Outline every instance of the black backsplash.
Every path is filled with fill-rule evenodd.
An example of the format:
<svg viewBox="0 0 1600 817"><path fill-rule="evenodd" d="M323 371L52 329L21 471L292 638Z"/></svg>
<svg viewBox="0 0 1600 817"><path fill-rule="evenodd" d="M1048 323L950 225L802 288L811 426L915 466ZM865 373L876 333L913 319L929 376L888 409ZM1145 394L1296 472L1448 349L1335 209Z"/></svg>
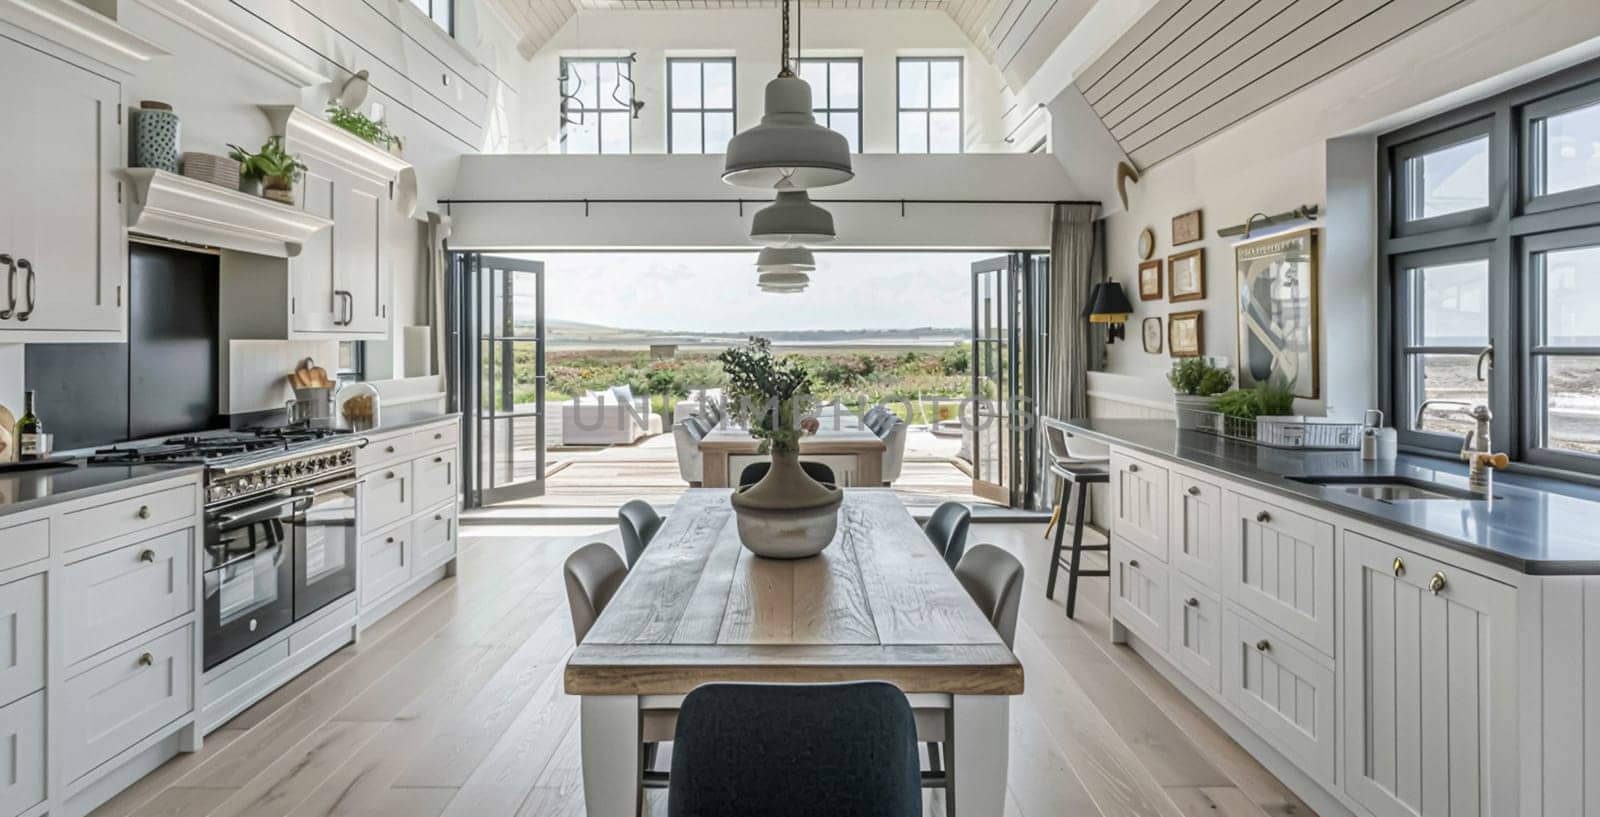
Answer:
<svg viewBox="0 0 1600 817"><path fill-rule="evenodd" d="M124 344L29 344L25 351L25 387L36 392L36 410L59 451L220 427L226 423L219 413L218 259L213 255L134 243L130 248L129 342Z"/></svg>

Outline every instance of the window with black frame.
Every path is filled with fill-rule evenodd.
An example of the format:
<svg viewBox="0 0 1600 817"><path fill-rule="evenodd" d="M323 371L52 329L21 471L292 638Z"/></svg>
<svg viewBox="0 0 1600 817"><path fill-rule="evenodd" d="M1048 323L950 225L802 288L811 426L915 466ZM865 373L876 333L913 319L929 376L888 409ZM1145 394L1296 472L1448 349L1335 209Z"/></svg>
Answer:
<svg viewBox="0 0 1600 817"><path fill-rule="evenodd" d="M632 60L628 57L606 57L602 58L562 58L560 75L562 94L560 102L562 152L566 154L630 154L632 149L631 140L633 87L631 80Z"/></svg>
<svg viewBox="0 0 1600 817"><path fill-rule="evenodd" d="M410 0L411 4L436 23L448 33L454 35L453 20L453 6L454 0Z"/></svg>
<svg viewBox="0 0 1600 817"><path fill-rule="evenodd" d="M962 153L964 148L963 102L963 60L959 57L933 57L929 58L899 58L897 62L897 143L899 153Z"/></svg>
<svg viewBox="0 0 1600 817"><path fill-rule="evenodd" d="M668 144L670 153L724 154L736 128L735 62L733 58L668 58Z"/></svg>
<svg viewBox="0 0 1600 817"><path fill-rule="evenodd" d="M1407 447L1456 452L1473 423L1464 411L1482 403L1493 411L1492 446L1525 465L1600 476L1600 63L1590 63L1381 138L1380 159L1387 181L1382 277L1387 290L1384 398Z"/></svg>
<svg viewBox="0 0 1600 817"><path fill-rule="evenodd" d="M845 136L852 154L862 151L862 58L829 57L825 58L804 58L799 61L799 76L811 86L813 98L813 113L819 123Z"/></svg>

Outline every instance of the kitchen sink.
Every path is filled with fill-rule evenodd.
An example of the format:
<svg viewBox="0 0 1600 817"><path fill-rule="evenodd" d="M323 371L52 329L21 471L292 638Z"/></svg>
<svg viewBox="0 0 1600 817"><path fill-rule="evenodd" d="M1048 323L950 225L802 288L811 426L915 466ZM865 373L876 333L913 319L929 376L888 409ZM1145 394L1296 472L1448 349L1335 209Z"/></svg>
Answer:
<svg viewBox="0 0 1600 817"><path fill-rule="evenodd" d="M1423 500L1483 500L1489 498L1484 495L1461 489L1410 478L1386 476L1308 476L1288 478L1301 483L1338 488L1365 498L1389 502Z"/></svg>

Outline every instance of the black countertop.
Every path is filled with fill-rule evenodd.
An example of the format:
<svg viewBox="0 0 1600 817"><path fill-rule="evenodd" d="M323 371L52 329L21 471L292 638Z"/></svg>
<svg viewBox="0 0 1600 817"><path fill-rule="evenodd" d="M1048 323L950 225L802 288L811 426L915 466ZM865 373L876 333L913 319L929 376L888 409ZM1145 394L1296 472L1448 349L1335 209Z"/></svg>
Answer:
<svg viewBox="0 0 1600 817"><path fill-rule="evenodd" d="M1401 476L1464 490L1467 486L1467 464L1446 459L1403 454L1393 461L1362 461L1356 451L1292 451L1232 441L1202 432L1178 430L1171 420L1073 419L1067 423L1081 435L1132 450L1171 459L1368 522L1429 541L1530 574L1600 574L1600 488L1497 471L1492 501L1440 499L1388 502L1361 497L1335 486L1321 486L1292 481L1290 477L1327 476Z"/></svg>
<svg viewBox="0 0 1600 817"><path fill-rule="evenodd" d="M149 465L133 466L111 465L87 465L77 459L76 465L50 469L0 473L0 517L21 511L93 495L99 493L172 478L203 469L197 465Z"/></svg>
<svg viewBox="0 0 1600 817"><path fill-rule="evenodd" d="M461 416L459 412L442 411L435 407L424 404L416 404L380 408L381 424L377 427L361 433L370 434L386 434Z"/></svg>

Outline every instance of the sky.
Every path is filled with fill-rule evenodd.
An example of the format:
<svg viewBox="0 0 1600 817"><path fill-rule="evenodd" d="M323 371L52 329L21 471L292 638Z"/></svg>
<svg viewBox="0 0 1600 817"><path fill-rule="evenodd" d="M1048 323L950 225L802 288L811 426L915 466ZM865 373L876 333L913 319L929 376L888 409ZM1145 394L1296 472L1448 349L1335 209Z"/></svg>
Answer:
<svg viewBox="0 0 1600 817"><path fill-rule="evenodd" d="M631 329L715 332L881 329L966 327L971 321L971 264L995 253L815 253L819 269L811 274L811 287L799 294L767 294L756 289L755 251L742 252L676 253L550 253L525 255L546 262L546 318Z"/></svg>

